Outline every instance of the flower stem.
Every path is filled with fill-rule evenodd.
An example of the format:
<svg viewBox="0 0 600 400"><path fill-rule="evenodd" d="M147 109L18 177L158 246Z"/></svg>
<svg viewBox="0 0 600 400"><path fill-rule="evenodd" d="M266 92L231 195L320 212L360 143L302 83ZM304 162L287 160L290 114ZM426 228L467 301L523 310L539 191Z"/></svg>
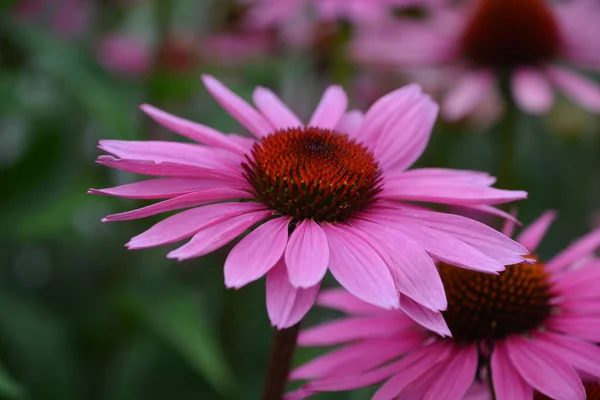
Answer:
<svg viewBox="0 0 600 400"><path fill-rule="evenodd" d="M288 376L291 369L295 349L300 326L299 323L289 328L275 331L273 339L269 361L261 400L281 400L285 392L285 388Z"/></svg>
<svg viewBox="0 0 600 400"><path fill-rule="evenodd" d="M498 148L497 148L500 159L498 165L498 185L504 189L515 189L517 185L515 181L517 177L517 167L516 163L517 159L516 155L517 149L517 134L520 111L516 104L510 89L510 84L508 75L501 78L501 90L506 109L504 115L499 124L498 129Z"/></svg>

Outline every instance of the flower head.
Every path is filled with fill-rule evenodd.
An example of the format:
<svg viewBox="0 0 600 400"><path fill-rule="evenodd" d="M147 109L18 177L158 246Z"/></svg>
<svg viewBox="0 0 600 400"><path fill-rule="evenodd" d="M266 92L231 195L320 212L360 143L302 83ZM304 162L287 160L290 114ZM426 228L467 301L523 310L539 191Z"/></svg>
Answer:
<svg viewBox="0 0 600 400"><path fill-rule="evenodd" d="M373 307L338 289L323 292L318 301L321 305L348 313L348 317L305 330L300 334L299 343L303 345L328 345L343 344L341 348L311 361L292 372L292 379L309 379L308 383L289 397L302 398L316 392L349 390L385 381L375 394L374 399L410 398L421 399L462 399L468 391L481 393L481 386L490 380L497 400L533 400L534 390L553 399L573 400L586 398L585 390L595 390L594 382L600 377L600 348L596 344L600 339L600 292L596 289L600 274L600 261L593 253L600 244L600 229L580 239L545 264L540 262L513 265L498 275L484 274L457 268L440 262L438 266L448 299L448 309L439 314L431 314L430 318L448 326L453 338L442 337L430 329L420 327L403 312L396 310L388 311ZM533 253L554 218L554 213L548 212L522 232L518 240ZM588 374L592 379L585 389L579 374Z"/></svg>
<svg viewBox="0 0 600 400"><path fill-rule="evenodd" d="M328 269L349 292L367 302L388 309L401 307L419 320L429 312L446 309L444 290L432 257L465 268L492 273L503 270L505 265L522 262L527 249L485 225L461 216L432 211L407 202L426 202L457 205L503 215L491 205L524 198L525 192L500 190L490 187L496 180L485 173L442 169L407 169L425 150L437 112L437 105L415 85L406 86L381 98L364 115L357 111L347 111L347 97L338 85L327 89L307 126L268 89L258 87L253 94L255 109L211 76L204 76L204 83L211 94L231 115L254 135L253 139L232 134L226 135L206 126L181 119L145 104L142 109L161 125L203 144L150 141L143 142L102 140L99 147L114 156L100 156L98 164L159 178L102 190L91 189L92 193L139 199L159 199L163 201L135 210L106 217L105 221L131 220L174 210L189 209L168 217L126 244L132 250L172 243L192 237L188 243L169 253L168 257L183 260L210 253L251 230L229 253L224 268L226 286L237 289L267 274L267 308L273 324L285 328L298 322L313 304L321 281Z"/></svg>
<svg viewBox="0 0 600 400"><path fill-rule="evenodd" d="M600 112L600 87L593 81L577 74L559 64L565 61L581 68L600 69L600 47L596 39L600 34L597 21L600 17L600 7L592 1L551 2L547 0L472 0L456 5L440 5L432 12L433 18L424 22L406 22L401 26L367 31L355 42L353 52L359 60L371 63L382 63L406 67L438 67L460 71L462 76L444 98L441 112L449 119L460 119L476 110L480 102L494 90L494 82L500 77L509 76L512 96L523 110L533 113L545 113L553 104L553 85L574 101L594 112Z"/></svg>

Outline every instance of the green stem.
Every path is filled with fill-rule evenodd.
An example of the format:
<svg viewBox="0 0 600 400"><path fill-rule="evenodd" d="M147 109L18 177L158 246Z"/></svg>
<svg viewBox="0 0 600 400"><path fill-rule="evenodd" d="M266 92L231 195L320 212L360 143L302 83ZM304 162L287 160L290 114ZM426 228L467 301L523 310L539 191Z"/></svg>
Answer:
<svg viewBox="0 0 600 400"><path fill-rule="evenodd" d="M293 358L300 326L299 323L287 329L276 330L274 334L269 361L261 400L281 400L284 396L287 379L292 366Z"/></svg>
<svg viewBox="0 0 600 400"><path fill-rule="evenodd" d="M506 109L504 115L499 124L497 129L498 143L497 151L499 158L497 173L498 181L498 186L504 189L516 189L517 185L517 159L516 155L517 149L517 139L520 111L517 106L510 90L510 83L508 75L501 77L501 91Z"/></svg>

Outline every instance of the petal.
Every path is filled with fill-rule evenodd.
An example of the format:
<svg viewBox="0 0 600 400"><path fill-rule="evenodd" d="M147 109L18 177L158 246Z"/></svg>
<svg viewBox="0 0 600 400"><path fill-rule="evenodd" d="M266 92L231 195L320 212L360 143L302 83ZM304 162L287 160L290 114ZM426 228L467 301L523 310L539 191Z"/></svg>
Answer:
<svg viewBox="0 0 600 400"><path fill-rule="evenodd" d="M450 337L452 335L441 313L433 311L423 306L406 296L401 296L400 306L401 310L407 314L411 318L419 324L427 329L436 333L443 337L446 336Z"/></svg>
<svg viewBox="0 0 600 400"><path fill-rule="evenodd" d="M241 240L231 251L226 259L224 269L225 283L228 288L239 288L265 275L279 260L283 254L287 243L288 235L288 227L290 219L287 217L280 217L267 222L253 231Z"/></svg>
<svg viewBox="0 0 600 400"><path fill-rule="evenodd" d="M130 240L126 245L130 249L139 249L157 246L175 242L191 236L202 229L210 226L214 224L244 214L264 210L264 206L254 203L223 203L199 207L184 211L167 218L156 224L148 230Z"/></svg>
<svg viewBox="0 0 600 400"><path fill-rule="evenodd" d="M139 108L158 123L166 128L182 135L183 136L201 143L231 151L240 154L244 154L250 150L255 140L232 134L226 135L218 131L207 126L183 119L165 112L150 105L144 104Z"/></svg>
<svg viewBox="0 0 600 400"><path fill-rule="evenodd" d="M267 311L272 324L279 329L284 329L292 326L300 322L313 305L316 299L319 289L319 284L309 288L296 288L291 285L286 271L286 267L284 261L280 260L277 265L270 270L267 274L266 285L266 297Z"/></svg>
<svg viewBox="0 0 600 400"><path fill-rule="evenodd" d="M561 298L576 299L600 298L600 291L597 290L597 282L600 281L600 262L598 260L587 263L576 269L571 270L557 276L552 276L553 285L553 289Z"/></svg>
<svg viewBox="0 0 600 400"><path fill-rule="evenodd" d="M597 314L583 315L579 314L571 315L558 315L551 319L547 324L548 328L573 336L595 342L600 342L600 314L596 313Z"/></svg>
<svg viewBox="0 0 600 400"><path fill-rule="evenodd" d="M538 218L538 219L525 228L517 238L517 241L525 247L531 252L534 252L545 235L550 226L556 217L556 212L552 211L547 211Z"/></svg>
<svg viewBox="0 0 600 400"><path fill-rule="evenodd" d="M220 189L210 189L186 194L167 200L144 207L130 211L116 214L109 215L101 220L104 222L109 222L130 220L143 218L161 213L183 208L187 208L201 205L229 200L240 199L250 199L253 197L249 192L237 189L225 188Z"/></svg>
<svg viewBox="0 0 600 400"><path fill-rule="evenodd" d="M540 114L548 112L553 104L553 93L552 88L546 77L538 71L532 68L520 68L515 73L512 80L512 92L518 105L525 111L535 114Z"/></svg>
<svg viewBox="0 0 600 400"><path fill-rule="evenodd" d="M436 400L442 398L448 400L461 400L474 381L478 363L478 352L476 346L466 346L463 348L457 348L446 364L444 370L433 383L425 395L424 400Z"/></svg>
<svg viewBox="0 0 600 400"><path fill-rule="evenodd" d="M352 232L352 228L348 226L335 226L326 222L323 227L328 240L330 252L330 271L342 286L355 296L362 300L387 309L399 307L398 292L395 283L394 278L385 263L369 243Z"/></svg>
<svg viewBox="0 0 600 400"><path fill-rule="evenodd" d="M274 126L257 111L244 100L240 97L231 91L220 82L210 75L203 75L202 79L207 89L219 104L234 118L258 138L265 136L275 130Z"/></svg>
<svg viewBox="0 0 600 400"><path fill-rule="evenodd" d="M591 79L586 78L566 69L558 67L552 67L547 69L547 74L550 80L561 90L574 101L592 112L600 112L600 86Z"/></svg>
<svg viewBox="0 0 600 400"><path fill-rule="evenodd" d="M442 113L443 117L449 120L457 120L465 117L474 112L481 102L489 95L493 88L495 78L491 71L481 70L466 75L456 83L454 88L447 94L442 103Z"/></svg>
<svg viewBox="0 0 600 400"><path fill-rule="evenodd" d="M345 114L347 106L347 98L343 89L339 86L330 86L324 93L319 104L314 112L308 125L326 129L334 129L339 123Z"/></svg>
<svg viewBox="0 0 600 400"><path fill-rule="evenodd" d="M290 237L285 253L285 260L291 284L296 287L308 288L314 286L322 280L326 273L329 262L329 247L327 242L327 238L322 228L317 223L310 219L306 219L299 223Z"/></svg>
<svg viewBox="0 0 600 400"><path fill-rule="evenodd" d="M271 210L254 212L233 217L223 221L216 223L197 232L188 243L169 253L166 257L180 261L205 255L221 247L230 242L256 224L268 218L273 214Z"/></svg>
<svg viewBox="0 0 600 400"><path fill-rule="evenodd" d="M383 313L387 313L389 311L360 300L343 289L341 288L333 288L322 291L317 301L320 306L344 312L349 314L360 315L371 315Z"/></svg>
<svg viewBox="0 0 600 400"><path fill-rule="evenodd" d="M508 355L515 368L523 379L535 389L551 398L559 400L575 400L577 399L586 400L585 390L581 381L575 370L559 357L555 356L551 353L544 352L529 344L529 339L523 338L516 336L510 336L506 341Z"/></svg>
<svg viewBox="0 0 600 400"><path fill-rule="evenodd" d="M253 102L261 113L269 120L276 130L295 127L302 127L303 125L299 118L280 100L278 96L268 89L261 87L257 87L253 94Z"/></svg>
<svg viewBox="0 0 600 400"><path fill-rule="evenodd" d="M571 243L567 248L551 259L546 265L546 269L549 271L560 271L570 266L577 261L593 253L600 245L600 228Z"/></svg>
<svg viewBox="0 0 600 400"><path fill-rule="evenodd" d="M531 400L533 397L533 390L532 386L525 382L521 377L513 365L509 357L506 345L503 341L497 341L492 352L491 363L491 369L494 392L497 400Z"/></svg>
<svg viewBox="0 0 600 400"><path fill-rule="evenodd" d="M460 170L441 168L419 168L392 174L386 174L385 182L394 185L408 185L420 180L428 180L437 181L437 183L451 181L455 183L471 184L476 185L490 186L496 182L496 178L484 172L469 170Z"/></svg>
<svg viewBox="0 0 600 400"><path fill-rule="evenodd" d="M221 188L225 185L222 181L205 179L183 178L157 178L133 183L105 189L90 189L88 193L135 199L163 199L177 197L188 193L210 189Z"/></svg>
<svg viewBox="0 0 600 400"><path fill-rule="evenodd" d="M337 131L343 134L347 134L351 137L355 137L359 134L359 130L363 124L364 116L362 112L358 110L351 110L346 113L339 122L335 129Z"/></svg>

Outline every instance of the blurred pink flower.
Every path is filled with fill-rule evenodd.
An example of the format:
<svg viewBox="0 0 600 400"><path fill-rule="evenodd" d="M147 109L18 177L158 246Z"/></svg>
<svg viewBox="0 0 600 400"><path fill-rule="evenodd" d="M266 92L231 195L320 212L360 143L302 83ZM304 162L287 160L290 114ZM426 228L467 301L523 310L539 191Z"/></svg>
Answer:
<svg viewBox="0 0 600 400"><path fill-rule="evenodd" d="M228 65L238 65L253 60L261 59L270 55L275 51L275 45L274 36L269 32L265 30L246 30L238 32L229 32L219 33L203 38L201 46L201 56L205 57L207 62Z"/></svg>
<svg viewBox="0 0 600 400"><path fill-rule="evenodd" d="M362 62L406 68L421 68L431 66L460 68L462 77L455 82L442 103L442 115L449 119L459 119L471 113L494 89L494 82L507 71L510 75L510 89L518 105L525 111L537 114L547 112L553 104L553 85L582 106L594 112L600 112L600 85L557 63L565 61L579 67L600 70L600 24L600 7L596 2L585 0L554 2L543 0L472 0L465 3L440 5L432 13L432 17L422 22L406 21L401 25L362 31L352 46L353 56Z"/></svg>
<svg viewBox="0 0 600 400"><path fill-rule="evenodd" d="M323 306L349 313L348 317L304 330L299 337L299 343L306 346L342 345L342 347L302 365L292 372L291 379L310 380L289 398L303 398L315 392L351 390L385 381L373 398L378 399L462 399L469 388L480 379L491 378L497 400L532 400L535 389L553 399L574 400L587 398L578 372L600 377L600 320L600 293L597 286L600 276L600 261L593 253L600 245L600 230L596 230L576 241L545 264L540 262L513 265L498 275L483 274L442 263L438 265L448 299L448 309L440 314L430 313L428 322L423 329L406 314L397 310L384 310L365 303L340 289L324 291L317 302ZM547 212L520 234L517 240L533 254L555 217L554 212ZM448 326L453 338L442 338L437 333L440 326ZM468 398L481 398L482 390L474 390ZM504 233L510 234L513 226L511 221Z"/></svg>
<svg viewBox="0 0 600 400"><path fill-rule="evenodd" d="M432 257L466 268L493 273L503 270L505 265L522 262L527 249L500 233L476 221L415 206L406 202L455 204L504 215L492 205L525 198L527 193L491 188L496 179L482 172L429 168L406 170L420 157L428 142L439 107L416 85L406 86L382 97L364 115L357 110L347 111L347 96L340 86L329 86L306 126L272 91L258 86L253 93L254 108L211 76L203 76L204 85L220 105L256 137L252 139L232 134L226 135L211 128L170 115L149 105L142 106L142 110L163 126L205 145L173 142L102 140L99 147L114 156L101 155L97 162L102 165L131 172L162 177L108 189L90 189L91 193L139 199L168 199L136 210L108 216L103 221L133 220L169 211L192 208L168 217L126 244L129 249L142 249L176 242L191 237L191 241L170 253L167 257L183 260L201 256L218 249L253 228L229 253L224 268L226 287L239 288L267 274L267 307L272 323L281 329L296 324L313 305L321 281L328 269L346 290L365 301L386 309L402 307L417 319L447 307L446 297Z"/></svg>
<svg viewBox="0 0 600 400"><path fill-rule="evenodd" d="M79 37L84 33L88 25L91 13L92 4L86 0L23 0L18 2L14 9L16 16L21 20L29 22L38 21L59 35L71 37Z"/></svg>
<svg viewBox="0 0 600 400"><path fill-rule="evenodd" d="M150 46L138 37L124 35L114 34L102 38L97 49L97 57L100 63L106 68L118 74L136 77L142 76L148 73L151 67L152 61L152 52Z"/></svg>

